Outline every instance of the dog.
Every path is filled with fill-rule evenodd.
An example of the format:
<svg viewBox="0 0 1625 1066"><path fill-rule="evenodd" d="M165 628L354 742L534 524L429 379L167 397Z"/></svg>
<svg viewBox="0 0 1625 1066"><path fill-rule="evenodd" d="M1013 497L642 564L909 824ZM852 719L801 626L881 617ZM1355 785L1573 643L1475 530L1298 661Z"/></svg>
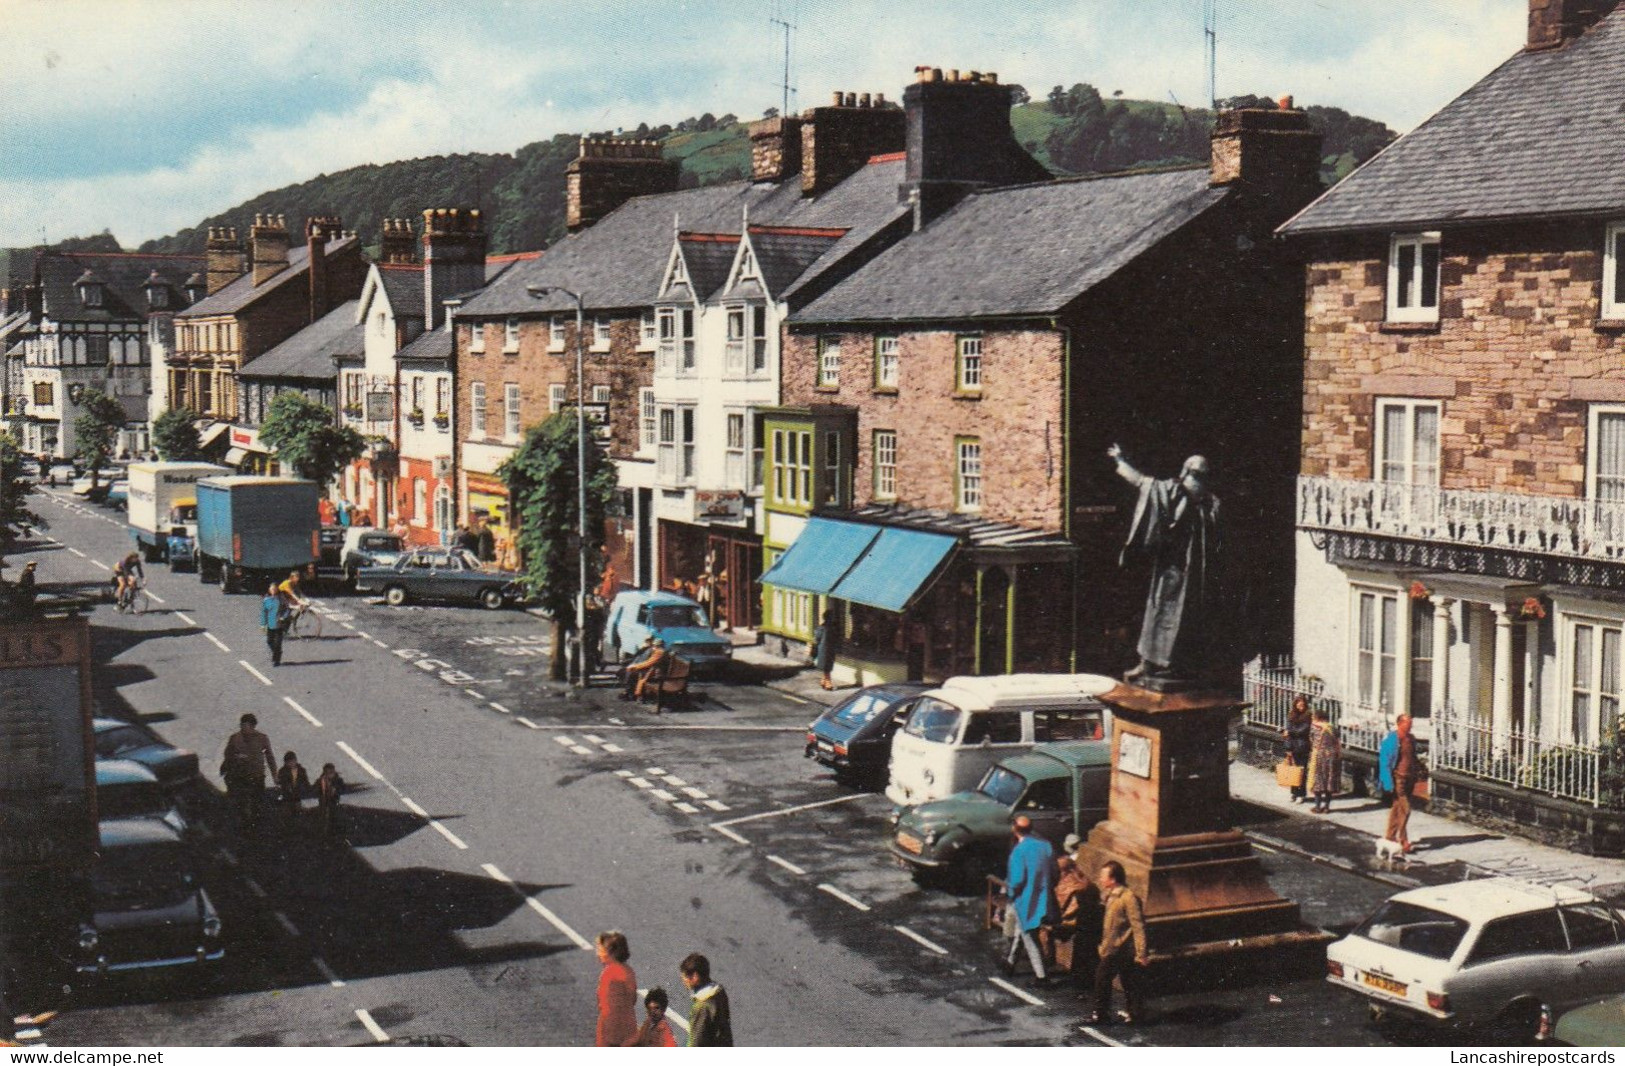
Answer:
<svg viewBox="0 0 1625 1066"><path fill-rule="evenodd" d="M1397 841L1377 837L1375 844L1375 858L1387 868L1391 868L1397 863L1409 865L1410 859L1401 844Z"/></svg>

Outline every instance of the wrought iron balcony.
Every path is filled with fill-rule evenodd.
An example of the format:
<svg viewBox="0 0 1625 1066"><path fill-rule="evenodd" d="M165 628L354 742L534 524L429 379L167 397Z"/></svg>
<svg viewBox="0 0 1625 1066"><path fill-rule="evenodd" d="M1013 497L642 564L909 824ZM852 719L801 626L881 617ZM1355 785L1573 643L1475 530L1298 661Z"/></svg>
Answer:
<svg viewBox="0 0 1625 1066"><path fill-rule="evenodd" d="M1432 486L1310 476L1298 477L1297 526L1303 529L1441 543L1464 547L1541 554L1596 561L1625 561L1625 502L1444 488Z"/></svg>

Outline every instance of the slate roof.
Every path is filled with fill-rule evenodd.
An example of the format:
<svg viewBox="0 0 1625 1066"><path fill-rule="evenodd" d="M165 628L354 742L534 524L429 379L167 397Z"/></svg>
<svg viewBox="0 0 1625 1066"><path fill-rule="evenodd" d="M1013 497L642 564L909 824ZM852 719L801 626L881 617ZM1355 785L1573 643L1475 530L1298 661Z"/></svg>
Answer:
<svg viewBox="0 0 1625 1066"><path fill-rule="evenodd" d="M1558 49L1518 53L1432 117L1379 154L1282 226L1281 233L1296 235L1474 221L1618 213L1625 208L1625 40L1625 7L1621 7L1585 34Z"/></svg>
<svg viewBox="0 0 1625 1066"><path fill-rule="evenodd" d="M818 228L837 227L850 230L815 265L804 280L909 210L897 202L897 188L903 177L902 159L869 163L845 181L816 198L801 197L799 175L781 183L736 182L633 198L596 224L553 245L540 259L521 262L501 275L459 312L459 317L487 317L572 311L575 303L559 292L540 300L528 295L527 286L555 285L581 292L589 311L648 307L656 300L676 230L707 233L737 233L743 230L747 208L750 223Z"/></svg>
<svg viewBox="0 0 1625 1066"><path fill-rule="evenodd" d="M1055 313L1222 200L1228 189L1210 187L1207 166L1086 179L1069 179L974 193L920 231L912 233L791 316L793 322L820 323L949 319Z"/></svg>
<svg viewBox="0 0 1625 1066"><path fill-rule="evenodd" d="M395 358L399 361L447 361L454 355L454 339L452 333L442 328L422 333L398 351Z"/></svg>
<svg viewBox="0 0 1625 1066"><path fill-rule="evenodd" d="M106 322L145 319L150 312L145 287L154 271L167 285L169 310L185 307L184 282L188 275L204 267L205 259L199 256L44 251L35 253L31 267L41 284L45 316L59 322ZM88 272L103 284L103 304L99 307L84 306L73 286Z"/></svg>
<svg viewBox="0 0 1625 1066"><path fill-rule="evenodd" d="M397 320L405 318L423 318L425 301L424 284L424 267L420 264L406 265L379 265L378 271L384 291Z"/></svg>
<svg viewBox="0 0 1625 1066"><path fill-rule="evenodd" d="M726 282L729 270L736 256L740 241L736 234L704 234L682 233L678 238L687 272L689 288L694 298L702 302L709 300Z"/></svg>
<svg viewBox="0 0 1625 1066"><path fill-rule="evenodd" d="M242 379L286 379L331 382L338 376L333 357L361 353L364 343L364 324L355 321L360 300L354 299L342 304L324 316L246 364L238 373Z"/></svg>
<svg viewBox="0 0 1625 1066"><path fill-rule="evenodd" d="M752 226L750 238L751 247L755 255L758 270L770 296L781 296L839 241L844 234L837 235L833 231L787 230ZM736 290L743 291L739 285Z"/></svg>
<svg viewBox="0 0 1625 1066"><path fill-rule="evenodd" d="M201 300L176 317L184 318L228 314L240 311L267 294L296 278L303 278L308 268L309 245L299 244L291 247L288 256L288 266L257 287L253 283L253 272L252 268L217 291ZM359 239L351 237L329 240L325 247L325 255L330 258L347 249L360 247Z"/></svg>

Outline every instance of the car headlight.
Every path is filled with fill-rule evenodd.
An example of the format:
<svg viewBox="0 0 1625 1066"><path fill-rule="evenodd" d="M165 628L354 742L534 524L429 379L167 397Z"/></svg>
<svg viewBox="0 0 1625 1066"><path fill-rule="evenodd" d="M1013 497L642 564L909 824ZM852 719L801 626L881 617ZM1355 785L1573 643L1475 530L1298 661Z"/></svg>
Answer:
<svg viewBox="0 0 1625 1066"><path fill-rule="evenodd" d="M85 951L93 951L99 945L99 936L96 930L90 926L81 926L78 941L79 947Z"/></svg>
<svg viewBox="0 0 1625 1066"><path fill-rule="evenodd" d="M928 846L934 846L937 842L939 835L934 828L926 833L924 839L924 843Z"/></svg>
<svg viewBox="0 0 1625 1066"><path fill-rule="evenodd" d="M222 931L222 921L216 916L211 915L203 921L202 930L204 937L214 938L219 936Z"/></svg>
<svg viewBox="0 0 1625 1066"><path fill-rule="evenodd" d="M891 813L890 818L890 823L894 828L899 825L902 816L902 812L901 808L894 808Z"/></svg>

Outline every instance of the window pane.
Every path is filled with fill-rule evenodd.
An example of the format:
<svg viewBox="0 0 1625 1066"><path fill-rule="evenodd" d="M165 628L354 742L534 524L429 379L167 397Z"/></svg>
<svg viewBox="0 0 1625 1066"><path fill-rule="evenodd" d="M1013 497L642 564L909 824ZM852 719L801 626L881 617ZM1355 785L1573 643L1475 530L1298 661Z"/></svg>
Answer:
<svg viewBox="0 0 1625 1066"><path fill-rule="evenodd" d="M1396 649L1397 629L1397 605L1394 597L1381 597L1381 614L1382 620L1381 643L1381 651L1386 657L1394 654Z"/></svg>
<svg viewBox="0 0 1625 1066"><path fill-rule="evenodd" d="M1625 413L1611 412L1600 412L1597 416L1597 441L1594 448L1596 456L1596 498L1605 501L1625 501Z"/></svg>
<svg viewBox="0 0 1625 1066"><path fill-rule="evenodd" d="M1382 407L1382 460L1380 478L1386 482L1401 482L1405 481L1406 459L1406 431L1407 411L1403 405L1392 404Z"/></svg>
<svg viewBox="0 0 1625 1066"><path fill-rule="evenodd" d="M1625 305L1625 225L1615 230L1613 237L1613 248L1612 252L1614 267L1613 301L1616 306Z"/></svg>
<svg viewBox="0 0 1625 1066"><path fill-rule="evenodd" d="M1619 692L1621 637L1621 630L1606 628L1601 630L1601 659L1598 680L1598 692L1607 696L1617 696Z"/></svg>
<svg viewBox="0 0 1625 1066"><path fill-rule="evenodd" d="M1437 484L1439 410L1432 405L1415 407L1415 438L1413 444L1413 455L1414 467L1411 480L1414 484Z"/></svg>
<svg viewBox="0 0 1625 1066"><path fill-rule="evenodd" d="M1436 243L1424 243L1421 250L1421 295L1420 306L1427 308L1437 308L1439 301L1439 284L1440 246Z"/></svg>
<svg viewBox="0 0 1625 1066"><path fill-rule="evenodd" d="M1396 251L1398 292L1396 298L1396 307L1412 307L1414 302L1416 262L1416 244L1409 242L1398 244Z"/></svg>

